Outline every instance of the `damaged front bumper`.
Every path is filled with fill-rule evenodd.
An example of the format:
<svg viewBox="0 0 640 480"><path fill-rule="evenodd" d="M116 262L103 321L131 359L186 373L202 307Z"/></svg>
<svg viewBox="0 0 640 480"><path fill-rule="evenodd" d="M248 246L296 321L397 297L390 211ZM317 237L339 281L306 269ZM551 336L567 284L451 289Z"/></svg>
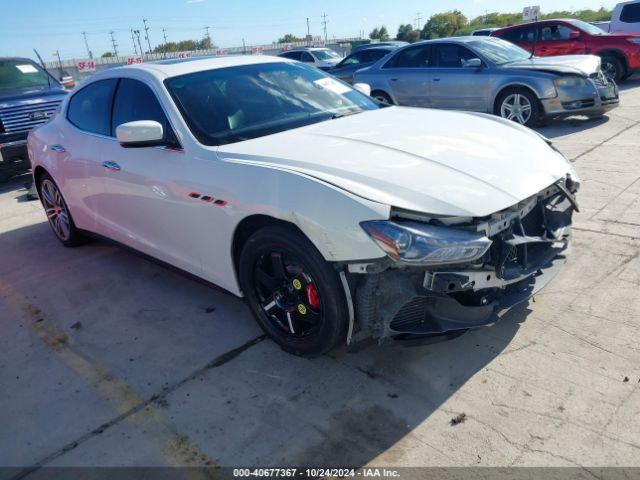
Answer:
<svg viewBox="0 0 640 480"><path fill-rule="evenodd" d="M483 258L469 265L432 268L420 267L402 267L388 261L376 264L350 266L350 282L354 295L355 327L351 343L374 339L379 343L396 342L410 345L430 343L457 337L472 328L490 326L517 304L524 302L547 285L559 272L570 248L572 212L578 208L574 198L563 181L511 208L485 219L478 219L469 227L484 231L492 241L492 245Z"/></svg>

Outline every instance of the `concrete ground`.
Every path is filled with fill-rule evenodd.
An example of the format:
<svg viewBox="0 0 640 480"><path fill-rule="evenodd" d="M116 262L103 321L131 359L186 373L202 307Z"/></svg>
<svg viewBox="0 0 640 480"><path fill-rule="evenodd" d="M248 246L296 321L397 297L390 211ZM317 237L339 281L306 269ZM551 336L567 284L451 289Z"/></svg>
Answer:
<svg viewBox="0 0 640 480"><path fill-rule="evenodd" d="M373 348L355 354L342 351L314 360L292 357L264 338L241 300L206 287L113 246L95 242L77 249L64 249L51 234L39 203L26 201L20 178L0 187L0 466L49 466L282 465L477 466L640 466L640 125L640 79L623 86L621 107L602 120L568 119L539 129L573 160L583 180L573 254L562 274L527 306L513 312L494 327L475 331L448 343L413 349ZM464 413L467 421L452 426L450 419Z"/></svg>

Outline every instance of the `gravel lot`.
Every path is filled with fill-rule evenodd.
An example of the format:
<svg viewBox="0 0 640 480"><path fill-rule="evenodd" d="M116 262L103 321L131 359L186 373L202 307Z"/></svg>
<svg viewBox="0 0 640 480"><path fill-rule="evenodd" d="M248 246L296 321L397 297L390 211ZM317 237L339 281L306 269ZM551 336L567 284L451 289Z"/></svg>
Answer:
<svg viewBox="0 0 640 480"><path fill-rule="evenodd" d="M75 249L63 249L51 233L39 203L26 201L23 177L0 187L0 466L256 465L499 466L640 466L640 122L640 78L623 85L622 106L602 120L568 119L540 128L574 162L583 181L572 256L562 274L529 305L512 312L496 326L472 332L456 340L423 348L373 348L356 353L342 351L311 361L287 355L263 336L242 301L204 286L121 249L97 242ZM451 418L466 413L465 421L452 426Z"/></svg>

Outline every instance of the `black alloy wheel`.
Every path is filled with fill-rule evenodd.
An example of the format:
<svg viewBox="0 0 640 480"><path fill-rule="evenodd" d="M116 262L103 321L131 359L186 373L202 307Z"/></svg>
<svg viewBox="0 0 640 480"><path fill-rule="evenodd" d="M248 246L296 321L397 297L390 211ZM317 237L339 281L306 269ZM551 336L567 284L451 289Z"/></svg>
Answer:
<svg viewBox="0 0 640 480"><path fill-rule="evenodd" d="M254 316L265 332L286 351L299 355L310 356L324 354L346 339L348 316L344 292L337 273L305 236L292 228L278 225L266 227L253 234L244 245L239 262L239 274L241 287Z"/></svg>

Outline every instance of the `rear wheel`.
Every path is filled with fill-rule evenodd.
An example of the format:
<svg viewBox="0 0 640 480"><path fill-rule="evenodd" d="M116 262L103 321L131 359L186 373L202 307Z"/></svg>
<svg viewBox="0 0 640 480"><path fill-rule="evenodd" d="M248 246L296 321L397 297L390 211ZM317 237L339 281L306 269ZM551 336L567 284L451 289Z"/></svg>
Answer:
<svg viewBox="0 0 640 480"><path fill-rule="evenodd" d="M618 58L611 56L603 56L602 59L602 70L606 77L613 80L617 83L624 79L627 73L625 68L622 62Z"/></svg>
<svg viewBox="0 0 640 480"><path fill-rule="evenodd" d="M393 105L393 101L390 96L386 93L381 91L376 91L372 92L371 97L375 100L383 104L392 105Z"/></svg>
<svg viewBox="0 0 640 480"><path fill-rule="evenodd" d="M251 310L262 329L285 350L298 355L311 356L324 354L346 339L348 316L344 292L337 273L308 240L295 229L279 226L268 226L256 232L248 239L241 252L239 263L239 274L241 287Z"/></svg>
<svg viewBox="0 0 640 480"><path fill-rule="evenodd" d="M65 247L73 247L82 244L85 239L76 227L70 214L66 203L57 185L51 177L47 173L43 173L39 180L38 191L50 226L56 236Z"/></svg>
<svg viewBox="0 0 640 480"><path fill-rule="evenodd" d="M528 90L519 88L517 89L511 89L501 93L496 102L496 106L495 113L503 118L517 122L528 127L536 125L540 120L542 112L537 97Z"/></svg>

